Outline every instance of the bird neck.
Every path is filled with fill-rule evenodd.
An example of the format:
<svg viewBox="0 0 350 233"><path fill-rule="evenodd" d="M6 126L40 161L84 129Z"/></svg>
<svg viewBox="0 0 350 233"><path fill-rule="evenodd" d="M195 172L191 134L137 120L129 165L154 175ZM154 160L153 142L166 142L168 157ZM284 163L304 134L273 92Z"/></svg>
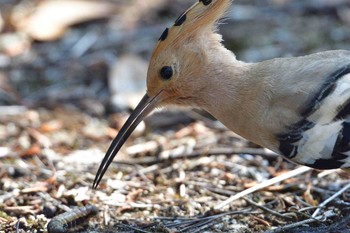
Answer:
<svg viewBox="0 0 350 233"><path fill-rule="evenodd" d="M259 115L263 115L264 111L265 99L256 100L257 96L263 97L267 95L261 93L267 88L263 80L251 74L255 64L238 61L233 53L222 46L215 46L208 54L209 61L205 76L208 81L205 92L201 92L201 107L205 109L220 121L227 127L236 133L249 140L262 145L266 144L266 140L261 138L265 131L257 120Z"/></svg>

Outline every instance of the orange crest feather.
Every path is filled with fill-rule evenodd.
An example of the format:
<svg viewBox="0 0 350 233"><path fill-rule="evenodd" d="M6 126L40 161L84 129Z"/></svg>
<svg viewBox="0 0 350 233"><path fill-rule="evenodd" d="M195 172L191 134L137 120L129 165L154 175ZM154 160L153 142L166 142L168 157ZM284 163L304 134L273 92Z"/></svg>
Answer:
<svg viewBox="0 0 350 233"><path fill-rule="evenodd" d="M171 28L167 28L160 37L158 42L153 53L153 55L161 51L166 47L175 45L188 38L201 32L214 31L216 24L223 16L231 4L232 0L199 0L199 2L195 4L182 14L180 16L175 22L175 23Z"/></svg>

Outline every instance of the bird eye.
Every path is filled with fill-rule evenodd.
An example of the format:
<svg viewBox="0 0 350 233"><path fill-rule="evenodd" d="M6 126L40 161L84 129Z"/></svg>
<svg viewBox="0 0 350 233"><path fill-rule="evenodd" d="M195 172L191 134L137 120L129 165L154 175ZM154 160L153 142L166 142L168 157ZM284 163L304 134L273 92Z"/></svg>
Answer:
<svg viewBox="0 0 350 233"><path fill-rule="evenodd" d="M162 79L167 80L171 79L171 78L173 75L173 71L172 67L168 66L164 66L160 71L160 76L161 74Z"/></svg>

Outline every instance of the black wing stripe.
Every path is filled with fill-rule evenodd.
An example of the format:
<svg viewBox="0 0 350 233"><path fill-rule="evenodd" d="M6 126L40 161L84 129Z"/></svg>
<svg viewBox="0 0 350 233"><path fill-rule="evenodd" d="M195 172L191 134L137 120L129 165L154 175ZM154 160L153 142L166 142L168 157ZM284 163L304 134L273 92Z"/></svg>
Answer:
<svg viewBox="0 0 350 233"><path fill-rule="evenodd" d="M350 99L348 99L344 104L340 106L337 110L338 113L334 119L334 121L345 119L350 116Z"/></svg>
<svg viewBox="0 0 350 233"><path fill-rule="evenodd" d="M289 131L286 133L277 135L277 139L279 140L279 151L285 156L290 159L291 159L297 155L298 151L298 146L295 144L303 138L303 133L308 130L314 127L315 123L306 120L302 120L289 127Z"/></svg>
<svg viewBox="0 0 350 233"><path fill-rule="evenodd" d="M342 130L340 131L334 147L333 150L331 158L325 159L320 159L316 160L313 164L308 164L306 165L317 169L334 169L342 167L345 164L349 157L350 156L346 154L350 152L350 122L343 122L342 126L343 126Z"/></svg>
<svg viewBox="0 0 350 233"><path fill-rule="evenodd" d="M325 98L331 94L332 94L336 87L336 82L345 75L350 73L350 64L348 64L330 75L331 76L325 80L327 81L323 84L318 92L301 114L304 118L309 116L316 111L320 107L321 103Z"/></svg>

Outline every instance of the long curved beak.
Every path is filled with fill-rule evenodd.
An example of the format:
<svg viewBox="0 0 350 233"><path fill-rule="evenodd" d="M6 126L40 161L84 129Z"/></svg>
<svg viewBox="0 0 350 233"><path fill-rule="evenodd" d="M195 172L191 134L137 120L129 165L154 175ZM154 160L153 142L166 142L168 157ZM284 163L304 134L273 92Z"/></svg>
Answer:
<svg viewBox="0 0 350 233"><path fill-rule="evenodd" d="M101 163L95 177L92 188L96 189L104 175L109 166L120 149L125 142L132 133L137 126L156 106L160 101L160 91L156 96L151 98L146 93L139 103L119 132L112 142Z"/></svg>

